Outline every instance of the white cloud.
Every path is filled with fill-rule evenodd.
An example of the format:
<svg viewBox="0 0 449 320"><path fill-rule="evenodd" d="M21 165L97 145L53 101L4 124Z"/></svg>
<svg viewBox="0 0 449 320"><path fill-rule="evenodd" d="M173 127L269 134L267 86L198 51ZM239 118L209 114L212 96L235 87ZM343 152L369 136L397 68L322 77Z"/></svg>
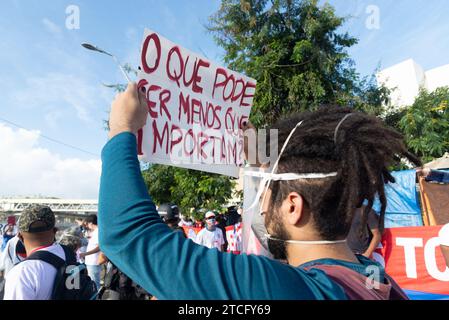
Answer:
<svg viewBox="0 0 449 320"><path fill-rule="evenodd" d="M40 77L28 77L19 91L13 92L11 99L16 104L30 108L44 109L48 112L52 112L71 109L75 111L78 118L85 122L92 122L91 112L103 106L109 105L109 101L108 92L98 86L93 86L81 78L69 74L57 73L51 73Z"/></svg>
<svg viewBox="0 0 449 320"><path fill-rule="evenodd" d="M57 154L53 154L48 150L39 146L39 131L15 130L0 123L0 196L33 196L38 195L71 199L94 199L98 198L99 181L101 169L101 163L100 159L90 160L83 160L75 158L63 158Z"/></svg>
<svg viewBox="0 0 449 320"><path fill-rule="evenodd" d="M57 25L53 22L47 18L43 18L42 22L47 30L48 31L52 34L59 37L62 33L62 29Z"/></svg>

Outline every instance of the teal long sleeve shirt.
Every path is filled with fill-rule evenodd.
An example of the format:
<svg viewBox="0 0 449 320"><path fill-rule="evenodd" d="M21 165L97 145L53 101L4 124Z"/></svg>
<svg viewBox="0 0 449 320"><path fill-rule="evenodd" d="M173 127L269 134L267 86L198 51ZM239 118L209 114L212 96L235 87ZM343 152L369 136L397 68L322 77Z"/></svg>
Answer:
<svg viewBox="0 0 449 320"><path fill-rule="evenodd" d="M116 266L146 290L159 299L184 299L188 300L209 299L219 300L258 299L262 300L281 299L346 299L346 295L340 286L328 278L323 271L315 269L305 270L300 267L294 267L263 256L224 253L198 245L178 232L174 232L163 223L149 194L141 174L137 153L136 137L131 133L125 132L114 137L107 143L102 152L102 170L99 203L99 232L100 248ZM323 263L345 265L361 273L366 269L364 265L323 258Z"/></svg>

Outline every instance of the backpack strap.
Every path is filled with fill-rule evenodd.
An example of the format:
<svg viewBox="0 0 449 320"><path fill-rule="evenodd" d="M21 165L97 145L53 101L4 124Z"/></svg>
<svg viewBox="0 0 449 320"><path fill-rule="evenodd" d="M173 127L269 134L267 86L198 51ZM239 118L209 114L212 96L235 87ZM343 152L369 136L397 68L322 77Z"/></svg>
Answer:
<svg viewBox="0 0 449 320"><path fill-rule="evenodd" d="M66 263L63 259L52 253L47 251L40 250L33 253L25 259L28 260L39 260L48 263L54 267L58 270L66 264Z"/></svg>
<svg viewBox="0 0 449 320"><path fill-rule="evenodd" d="M64 245L60 244L60 245L63 249L65 254L66 259L65 262L67 265L76 265L77 263L76 255L73 250Z"/></svg>
<svg viewBox="0 0 449 320"><path fill-rule="evenodd" d="M384 276L388 283L392 284L391 285L390 300L409 300L409 298L392 277L385 273L385 275Z"/></svg>
<svg viewBox="0 0 449 320"><path fill-rule="evenodd" d="M70 249L67 246L59 244L62 248L64 252L65 256L65 260L54 254L50 252L41 250L35 252L26 258L26 260L40 260L48 263L52 265L57 269L58 269L66 265L77 265L76 257L75 253Z"/></svg>
<svg viewBox="0 0 449 320"><path fill-rule="evenodd" d="M361 274L356 271L346 267L338 265L314 264L314 265L306 267L305 270L318 269L323 270L331 280L341 286L350 300L408 300L408 298L399 286L389 276L385 274L385 282L382 283L375 281L376 286L372 288L368 288L366 284L367 277Z"/></svg>

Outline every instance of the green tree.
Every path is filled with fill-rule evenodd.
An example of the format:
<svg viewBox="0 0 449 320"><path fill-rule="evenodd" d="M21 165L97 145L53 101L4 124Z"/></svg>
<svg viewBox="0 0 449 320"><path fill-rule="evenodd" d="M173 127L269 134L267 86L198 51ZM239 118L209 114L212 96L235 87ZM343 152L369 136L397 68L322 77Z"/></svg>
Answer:
<svg viewBox="0 0 449 320"><path fill-rule="evenodd" d="M441 87L430 93L426 89L421 89L419 95L415 100L414 104L405 110L405 114L399 122L399 126L405 137L408 147L419 156L422 158L423 162L427 162L440 157L449 150L449 87Z"/></svg>
<svg viewBox="0 0 449 320"><path fill-rule="evenodd" d="M148 169L143 171L143 175L145 182L152 197L156 204L160 204L168 202L176 203L185 214L189 214L192 208L195 212L201 209L222 211L223 206L233 197L233 189L236 183L234 179L224 176L198 171L162 165L151 165Z"/></svg>
<svg viewBox="0 0 449 320"><path fill-rule="evenodd" d="M372 78L360 79L346 50L357 43L357 39L339 31L346 19L336 15L333 7L327 3L320 7L317 0L223 0L221 7L210 19L208 30L212 32L216 41L225 51L224 61L232 69L247 74L258 81L251 117L251 121L257 126L272 123L281 116L293 112L315 109L319 104L332 103L351 106L375 114L381 114L382 103L388 101L388 90L382 87L378 88Z"/></svg>
<svg viewBox="0 0 449 320"><path fill-rule="evenodd" d="M170 189L171 188L177 185L174 177L176 168L171 166L157 165L151 165L146 169L141 172L150 195L157 205L164 203L168 203L172 202L177 203L177 199L173 199Z"/></svg>

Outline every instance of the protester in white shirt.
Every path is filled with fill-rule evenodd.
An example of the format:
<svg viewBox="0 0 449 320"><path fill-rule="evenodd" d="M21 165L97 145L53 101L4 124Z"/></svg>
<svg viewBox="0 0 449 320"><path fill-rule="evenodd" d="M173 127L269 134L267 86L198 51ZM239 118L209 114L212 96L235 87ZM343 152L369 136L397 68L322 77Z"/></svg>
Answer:
<svg viewBox="0 0 449 320"><path fill-rule="evenodd" d="M199 232L196 237L195 242L206 247L211 248L216 248L220 251L223 251L223 247L225 243L223 234L221 229L217 228L215 224L216 224L215 215L212 211L207 212L205 217L206 219L206 227Z"/></svg>
<svg viewBox="0 0 449 320"><path fill-rule="evenodd" d="M191 228L188 228L187 234L187 238L192 240L192 241L196 242L196 239L197 235L195 231Z"/></svg>
<svg viewBox="0 0 449 320"><path fill-rule="evenodd" d="M46 262L38 260L25 260L12 268L6 277L4 300L51 300L53 288L57 271L56 268ZM64 251L60 245L55 243L56 228L55 227L55 216L49 207L36 206L23 211L19 220L19 232L18 236L24 245L28 257L33 253L37 251L44 250L54 254L64 260L66 259Z"/></svg>
<svg viewBox="0 0 449 320"><path fill-rule="evenodd" d="M81 246L78 250L76 254L77 255L77 259L80 263L84 263L84 258L81 259L80 256L81 253L85 253L87 250L88 241L87 222L83 219L75 219L76 223L78 224L78 228L76 228L82 232L78 235L81 239Z"/></svg>
<svg viewBox="0 0 449 320"><path fill-rule="evenodd" d="M10 240L7 244L5 249L0 255L0 271L4 272L5 277L13 267L26 258L26 253L25 248L17 234L15 237Z"/></svg>
<svg viewBox="0 0 449 320"><path fill-rule="evenodd" d="M14 266L22 261L26 258L26 253L25 248L23 244L20 240L17 235L8 242L4 251L0 253L0 300L3 300L4 293L5 277Z"/></svg>
<svg viewBox="0 0 449 320"><path fill-rule="evenodd" d="M101 266L98 261L100 253L98 233L97 220L97 215L91 215L86 218L87 226L90 231L90 236L86 251L79 254L80 259L84 258L84 262L87 268L89 277L95 282L98 288L100 288L100 282Z"/></svg>

